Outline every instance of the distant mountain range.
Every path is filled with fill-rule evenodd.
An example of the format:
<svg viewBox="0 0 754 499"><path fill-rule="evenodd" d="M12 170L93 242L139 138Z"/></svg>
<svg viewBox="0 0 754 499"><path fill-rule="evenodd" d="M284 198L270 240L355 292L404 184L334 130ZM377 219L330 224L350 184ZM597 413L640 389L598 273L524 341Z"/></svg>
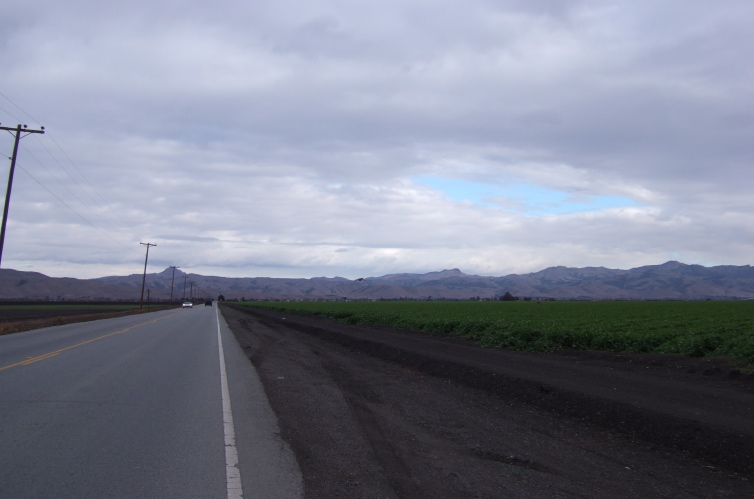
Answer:
<svg viewBox="0 0 754 499"><path fill-rule="evenodd" d="M170 299L173 280L173 298L193 297L198 299L215 298L222 294L226 299L268 300L273 299L315 300L370 299L496 299L508 292L517 297L539 299L626 299L639 300L754 299L754 269L750 266L723 266L707 267L670 261L666 263L623 270L600 267L570 268L559 266L528 274L513 274L501 277L469 275L455 269L423 274L396 274L352 280L340 277L301 279L256 277L231 278L185 273L169 268L159 273L147 274L144 300L163 301ZM92 279L54 278L39 273L0 269L0 299L51 300L139 300L143 275L115 276Z"/></svg>

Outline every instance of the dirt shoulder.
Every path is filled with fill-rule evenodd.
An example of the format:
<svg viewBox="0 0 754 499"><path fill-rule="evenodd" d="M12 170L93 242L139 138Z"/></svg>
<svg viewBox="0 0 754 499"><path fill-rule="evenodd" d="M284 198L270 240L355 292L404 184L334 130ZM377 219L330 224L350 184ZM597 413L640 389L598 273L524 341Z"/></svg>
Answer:
<svg viewBox="0 0 754 499"><path fill-rule="evenodd" d="M754 497L754 380L725 364L662 356L634 356L573 352L545 355L481 348L467 342L396 329L345 325L324 319L223 306L223 314L260 375L271 404L279 418L282 435L293 447L303 472L308 497Z"/></svg>

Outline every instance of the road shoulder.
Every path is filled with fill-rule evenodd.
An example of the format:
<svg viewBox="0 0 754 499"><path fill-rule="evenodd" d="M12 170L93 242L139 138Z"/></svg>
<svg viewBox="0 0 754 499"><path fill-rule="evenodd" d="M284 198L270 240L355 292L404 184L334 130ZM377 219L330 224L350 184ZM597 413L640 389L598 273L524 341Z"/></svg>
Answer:
<svg viewBox="0 0 754 499"><path fill-rule="evenodd" d="M472 493L492 497L504 491L514 497L547 497L547 490L570 494L630 496L618 485L628 479L634 491L657 497L659 488L670 496L689 496L701 482L726 490L751 493L751 426L742 433L734 433L743 420L729 413L718 425L713 411L693 421L673 414L665 400L658 401L659 410L638 402L633 383L655 378L660 386L676 386L698 380L704 394L724 390L729 399L750 403L750 383L744 379L724 379L700 373L673 373L671 367L608 359L561 355L538 356L480 348L478 358L465 343L403 331L345 325L321 319L258 311L251 313L228 310L229 323L248 356L257 367L273 407L280 418L283 437L291 442L301 465L307 490L346 494L350 488L369 489L384 497L414 495L451 488L461 496ZM579 390L573 386L601 384L603 377L622 384L627 399L600 397L599 389ZM318 462L350 470L350 475L321 468ZM583 369L584 379L562 375L567 369L575 372ZM354 464L352 447L362 453L362 464ZM632 469L632 476L619 478L625 469ZM598 489L582 489L585 482Z"/></svg>

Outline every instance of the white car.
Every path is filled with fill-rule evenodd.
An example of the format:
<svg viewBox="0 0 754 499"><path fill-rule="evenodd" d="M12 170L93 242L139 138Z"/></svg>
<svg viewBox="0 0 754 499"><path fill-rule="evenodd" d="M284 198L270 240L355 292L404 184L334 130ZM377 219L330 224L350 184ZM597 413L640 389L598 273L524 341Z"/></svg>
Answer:
<svg viewBox="0 0 754 499"><path fill-rule="evenodd" d="M182 308L193 308L193 303L191 302L186 302L182 303Z"/></svg>

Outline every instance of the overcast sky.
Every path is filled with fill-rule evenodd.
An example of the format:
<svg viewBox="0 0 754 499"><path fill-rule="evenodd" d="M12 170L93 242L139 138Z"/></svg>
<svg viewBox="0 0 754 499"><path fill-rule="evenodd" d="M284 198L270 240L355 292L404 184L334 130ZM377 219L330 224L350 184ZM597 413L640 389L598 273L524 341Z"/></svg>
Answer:
<svg viewBox="0 0 754 499"><path fill-rule="evenodd" d="M458 268L469 274L496 275L531 272L555 265L629 268L675 260L706 265L751 264L754 239L754 7L750 0L587 1L537 0L228 1L82 0L0 1L0 121L3 126L45 126L47 133L22 138L1 267L81 278L141 273L148 241L150 273L175 265L187 272L236 277L363 277ZM11 156L14 136L0 131L0 156ZM0 171L3 192L9 160Z"/></svg>

